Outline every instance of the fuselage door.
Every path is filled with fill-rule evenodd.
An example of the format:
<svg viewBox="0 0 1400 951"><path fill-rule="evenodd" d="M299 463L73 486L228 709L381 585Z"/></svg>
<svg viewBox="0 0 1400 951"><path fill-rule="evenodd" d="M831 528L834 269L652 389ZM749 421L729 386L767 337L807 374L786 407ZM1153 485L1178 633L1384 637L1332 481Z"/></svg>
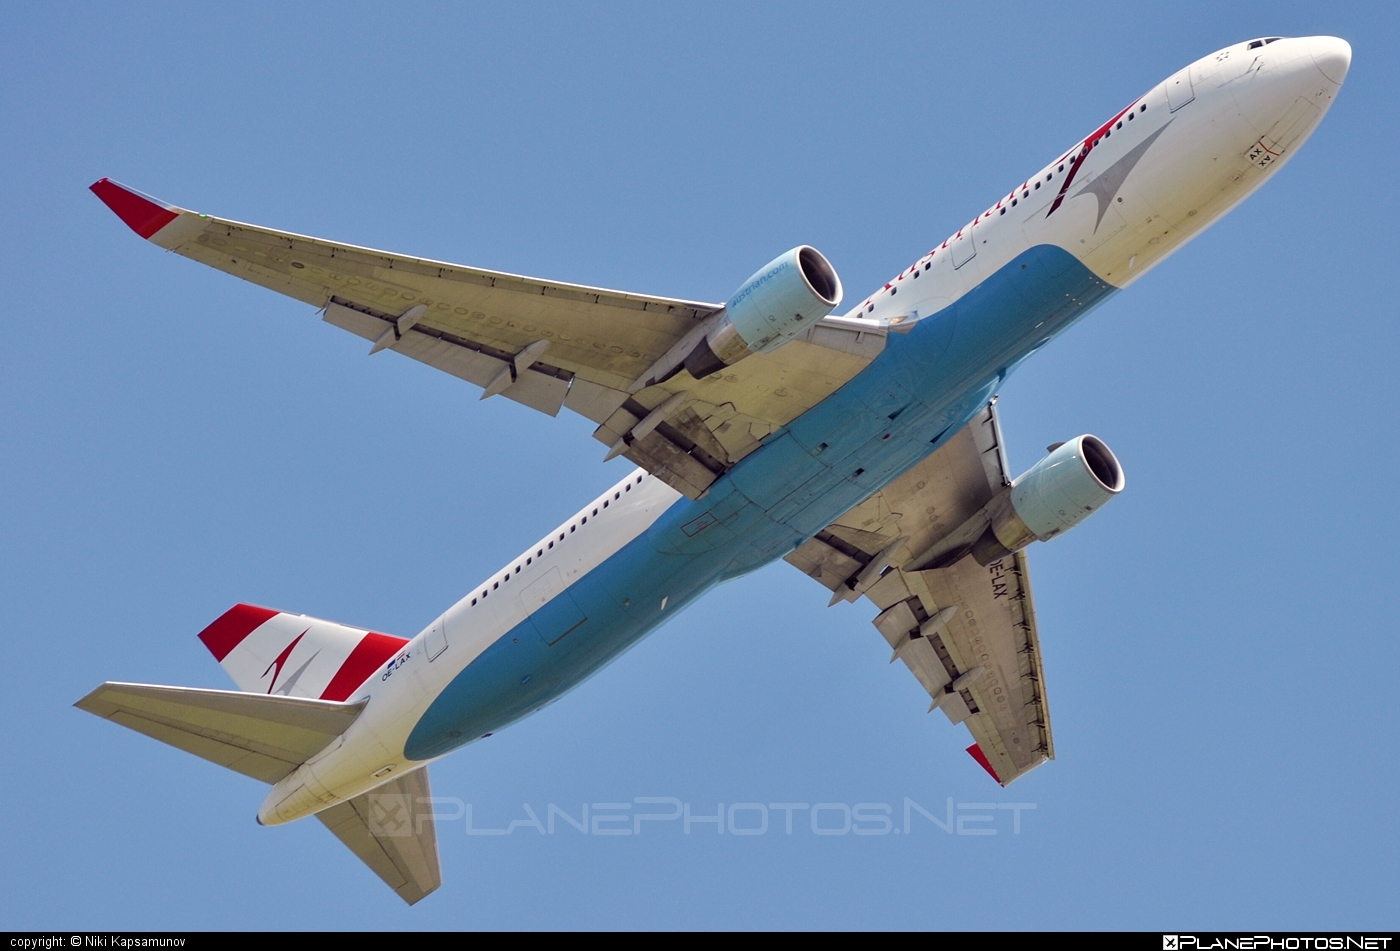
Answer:
<svg viewBox="0 0 1400 951"><path fill-rule="evenodd" d="M976 247L974 233L977 222L975 218L974 221L965 226L955 237L951 243L953 265L955 269L959 268L976 255Z"/></svg>
<svg viewBox="0 0 1400 951"><path fill-rule="evenodd" d="M444 652L448 645L446 636L445 615L439 617L433 624L426 635L424 641L425 650L430 661Z"/></svg>
<svg viewBox="0 0 1400 951"><path fill-rule="evenodd" d="M1166 81L1166 93L1170 111L1174 112L1194 100L1194 93L1190 66L1180 70Z"/></svg>

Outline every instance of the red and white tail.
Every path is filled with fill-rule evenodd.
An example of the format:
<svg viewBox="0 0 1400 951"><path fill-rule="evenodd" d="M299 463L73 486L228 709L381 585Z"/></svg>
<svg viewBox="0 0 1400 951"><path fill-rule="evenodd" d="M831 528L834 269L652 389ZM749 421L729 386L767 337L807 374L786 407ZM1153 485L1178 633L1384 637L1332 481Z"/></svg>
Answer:
<svg viewBox="0 0 1400 951"><path fill-rule="evenodd" d="M364 630L306 616L285 613L248 604L237 604L200 633L199 637L242 691L306 698L343 701L409 641L403 638Z"/></svg>

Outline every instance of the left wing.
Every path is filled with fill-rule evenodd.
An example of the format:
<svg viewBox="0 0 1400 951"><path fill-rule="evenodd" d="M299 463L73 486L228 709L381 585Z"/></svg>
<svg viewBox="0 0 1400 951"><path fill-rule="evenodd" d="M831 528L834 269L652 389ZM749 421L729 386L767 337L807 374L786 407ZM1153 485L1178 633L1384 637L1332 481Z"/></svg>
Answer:
<svg viewBox="0 0 1400 951"><path fill-rule="evenodd" d="M877 321L830 317L772 353L758 354L698 381L686 371L634 393L629 389L662 355L724 306L544 280L357 247L216 218L155 201L105 178L91 189L138 234L161 247L323 309L325 321L375 342L371 353L388 348L483 387L483 396L501 395L553 416L564 406L599 424L595 437L610 446L640 430L621 453L693 499L771 433L815 405L861 371L884 347L886 329ZM664 418L655 425L639 425L664 405Z"/></svg>
<svg viewBox="0 0 1400 951"><path fill-rule="evenodd" d="M208 689L108 682L99 686L75 704L79 708L263 782L275 784L341 735L365 708L365 702L348 704L330 701Z"/></svg>
<svg viewBox="0 0 1400 951"><path fill-rule="evenodd" d="M953 723L966 723L976 743L967 750L1003 787L1054 755L1035 615L1025 554L1020 551L984 567L964 554L986 524L975 517L1009 481L994 401L943 447L895 481L842 516L785 559L833 591L832 604L867 597L882 610L873 622L893 651L890 661L901 660L930 695L932 709L941 709Z"/></svg>

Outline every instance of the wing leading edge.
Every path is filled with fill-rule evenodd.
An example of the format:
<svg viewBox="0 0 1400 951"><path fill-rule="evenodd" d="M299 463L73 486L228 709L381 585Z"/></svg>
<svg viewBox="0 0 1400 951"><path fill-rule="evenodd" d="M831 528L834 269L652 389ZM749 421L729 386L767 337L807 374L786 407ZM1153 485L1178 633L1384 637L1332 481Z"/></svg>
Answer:
<svg viewBox="0 0 1400 951"><path fill-rule="evenodd" d="M693 499L769 435L825 398L867 366L884 348L886 329L872 321L830 317L787 345L699 380L685 372L631 394L630 385L683 337L722 309L724 305L637 294L532 278L342 244L208 216L157 201L104 178L91 188L135 232L158 246L325 310L324 320L373 342L371 353L390 348L483 388L483 397L497 394L553 416L566 407L598 424L594 437L612 448L627 435L622 454ZM642 426L659 409L664 418Z"/></svg>

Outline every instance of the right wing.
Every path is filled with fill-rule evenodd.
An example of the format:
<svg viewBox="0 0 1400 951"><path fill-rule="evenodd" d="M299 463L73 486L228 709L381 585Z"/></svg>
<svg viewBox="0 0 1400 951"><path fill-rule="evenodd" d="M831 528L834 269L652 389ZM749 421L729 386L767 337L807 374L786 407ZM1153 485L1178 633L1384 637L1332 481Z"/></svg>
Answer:
<svg viewBox="0 0 1400 951"><path fill-rule="evenodd" d="M829 395L868 365L883 349L887 329L877 321L830 317L773 353L757 354L699 381L686 372L631 394L629 389L666 351L724 306L550 281L351 246L207 216L157 202L104 178L91 189L137 233L163 248L324 309L327 322L475 384L552 416L565 406L599 424L595 437L610 446L678 392L686 394L660 425L621 453L693 499L769 435Z"/></svg>
<svg viewBox="0 0 1400 951"><path fill-rule="evenodd" d="M954 723L965 723L976 743L967 750L1004 786L1054 756L1037 625L1025 552L1016 552L984 567L965 554L987 525L980 513L1009 481L994 401L933 454L835 521L784 559L833 591L832 604L866 597L882 611L872 622L892 649L891 663L901 660L931 697L929 712L939 708Z"/></svg>
<svg viewBox="0 0 1400 951"><path fill-rule="evenodd" d="M410 906L441 886L441 878L427 767L424 766L360 796L317 813L317 818Z"/></svg>

